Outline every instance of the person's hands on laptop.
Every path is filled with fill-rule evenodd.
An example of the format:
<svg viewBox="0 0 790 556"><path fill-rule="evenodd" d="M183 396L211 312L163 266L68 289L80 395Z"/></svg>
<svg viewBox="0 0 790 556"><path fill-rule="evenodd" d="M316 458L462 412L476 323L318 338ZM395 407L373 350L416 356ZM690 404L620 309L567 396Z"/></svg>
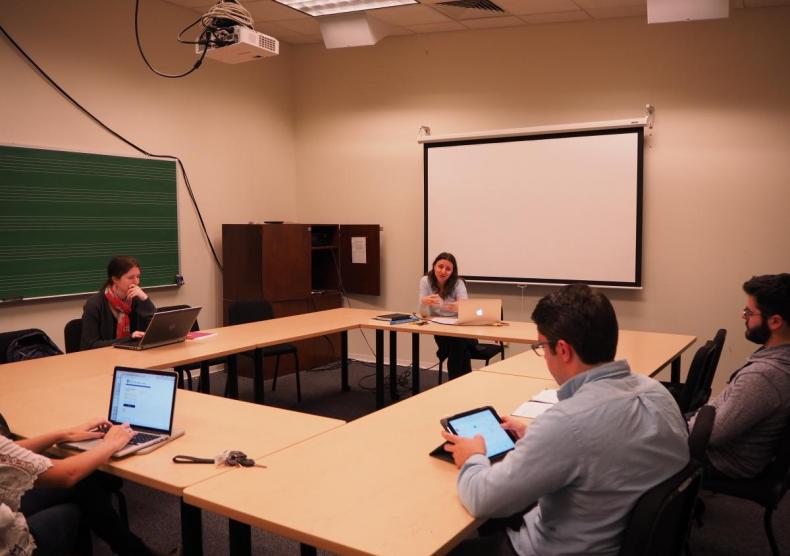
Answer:
<svg viewBox="0 0 790 556"><path fill-rule="evenodd" d="M60 431L59 435L60 439L58 442L73 442L98 438L102 438L107 430L113 425L104 418L95 418L84 423Z"/></svg>
<svg viewBox="0 0 790 556"><path fill-rule="evenodd" d="M128 423L111 426L109 430L104 434L103 443L110 445L113 449L113 451L117 451L125 447L136 433L131 429Z"/></svg>

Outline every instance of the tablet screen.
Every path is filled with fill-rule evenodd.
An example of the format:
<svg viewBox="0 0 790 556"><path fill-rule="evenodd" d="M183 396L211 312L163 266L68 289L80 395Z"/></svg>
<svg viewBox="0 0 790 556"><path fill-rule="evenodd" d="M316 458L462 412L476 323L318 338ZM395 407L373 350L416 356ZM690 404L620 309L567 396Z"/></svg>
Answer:
<svg viewBox="0 0 790 556"><path fill-rule="evenodd" d="M488 408L482 408L476 411L450 418L446 421L455 434L464 437L473 437L478 434L482 435L486 443L487 457L492 458L502 455L515 447L514 439L502 428L496 415Z"/></svg>

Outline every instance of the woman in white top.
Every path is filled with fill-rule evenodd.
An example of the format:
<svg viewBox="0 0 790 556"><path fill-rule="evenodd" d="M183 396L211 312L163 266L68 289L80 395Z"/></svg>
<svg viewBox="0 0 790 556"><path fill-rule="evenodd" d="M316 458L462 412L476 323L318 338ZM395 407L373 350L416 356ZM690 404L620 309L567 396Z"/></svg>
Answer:
<svg viewBox="0 0 790 556"><path fill-rule="evenodd" d="M81 552L78 537L79 526L83 519L99 537L106 541L116 554L147 555L152 552L135 536L131 533L112 508L106 483L114 478L94 471L109 460L112 454L126 445L134 434L127 425L114 426L103 418L82 425L30 438L15 441L0 435L0 554L48 556ZM51 459L41 454L57 443L84 440L93 438L104 438L99 444L91 449L64 459Z"/></svg>
<svg viewBox="0 0 790 556"><path fill-rule="evenodd" d="M436 256L430 270L420 279L420 313L425 317L438 316L457 316L459 300L468 298L466 287L463 279L459 277L458 265L455 257L451 253L443 252ZM436 342L439 349L436 355L442 358L447 357L448 378L452 379L467 373L471 371L471 363L470 352L478 342L476 340L441 336L434 336Z"/></svg>

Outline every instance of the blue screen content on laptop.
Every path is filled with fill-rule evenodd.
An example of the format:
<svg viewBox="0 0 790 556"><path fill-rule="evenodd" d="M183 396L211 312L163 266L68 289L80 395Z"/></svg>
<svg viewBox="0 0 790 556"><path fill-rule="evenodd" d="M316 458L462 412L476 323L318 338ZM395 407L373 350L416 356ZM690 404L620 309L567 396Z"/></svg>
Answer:
<svg viewBox="0 0 790 556"><path fill-rule="evenodd" d="M129 370L118 369L112 394L110 413L110 421L117 423L128 423L133 427L141 427L165 431L169 431L171 423L172 401L174 389L175 375L163 375L140 373Z"/></svg>
<svg viewBox="0 0 790 556"><path fill-rule="evenodd" d="M458 436L467 437L473 437L479 433L485 440L487 452L486 456L490 458L499 455L512 449L515 447L514 441L502 428L500 423L492 412L488 410L482 410L479 412L473 413L449 420L448 423Z"/></svg>

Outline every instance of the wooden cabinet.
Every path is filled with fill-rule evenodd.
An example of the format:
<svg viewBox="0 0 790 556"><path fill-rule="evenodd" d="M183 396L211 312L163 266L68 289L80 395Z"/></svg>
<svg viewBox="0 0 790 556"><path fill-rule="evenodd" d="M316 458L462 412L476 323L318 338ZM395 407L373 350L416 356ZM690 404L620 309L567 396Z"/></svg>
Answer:
<svg viewBox="0 0 790 556"><path fill-rule="evenodd" d="M271 302L275 317L287 316L341 307L343 293L373 295L380 295L380 250L378 225L292 224L223 224L223 321L226 325L229 303L240 300L261 299ZM339 333L297 342L301 369L309 369L337 360L340 355ZM280 374L293 371L292 357L283 357L281 362ZM266 376L272 376L274 361L266 360Z"/></svg>

